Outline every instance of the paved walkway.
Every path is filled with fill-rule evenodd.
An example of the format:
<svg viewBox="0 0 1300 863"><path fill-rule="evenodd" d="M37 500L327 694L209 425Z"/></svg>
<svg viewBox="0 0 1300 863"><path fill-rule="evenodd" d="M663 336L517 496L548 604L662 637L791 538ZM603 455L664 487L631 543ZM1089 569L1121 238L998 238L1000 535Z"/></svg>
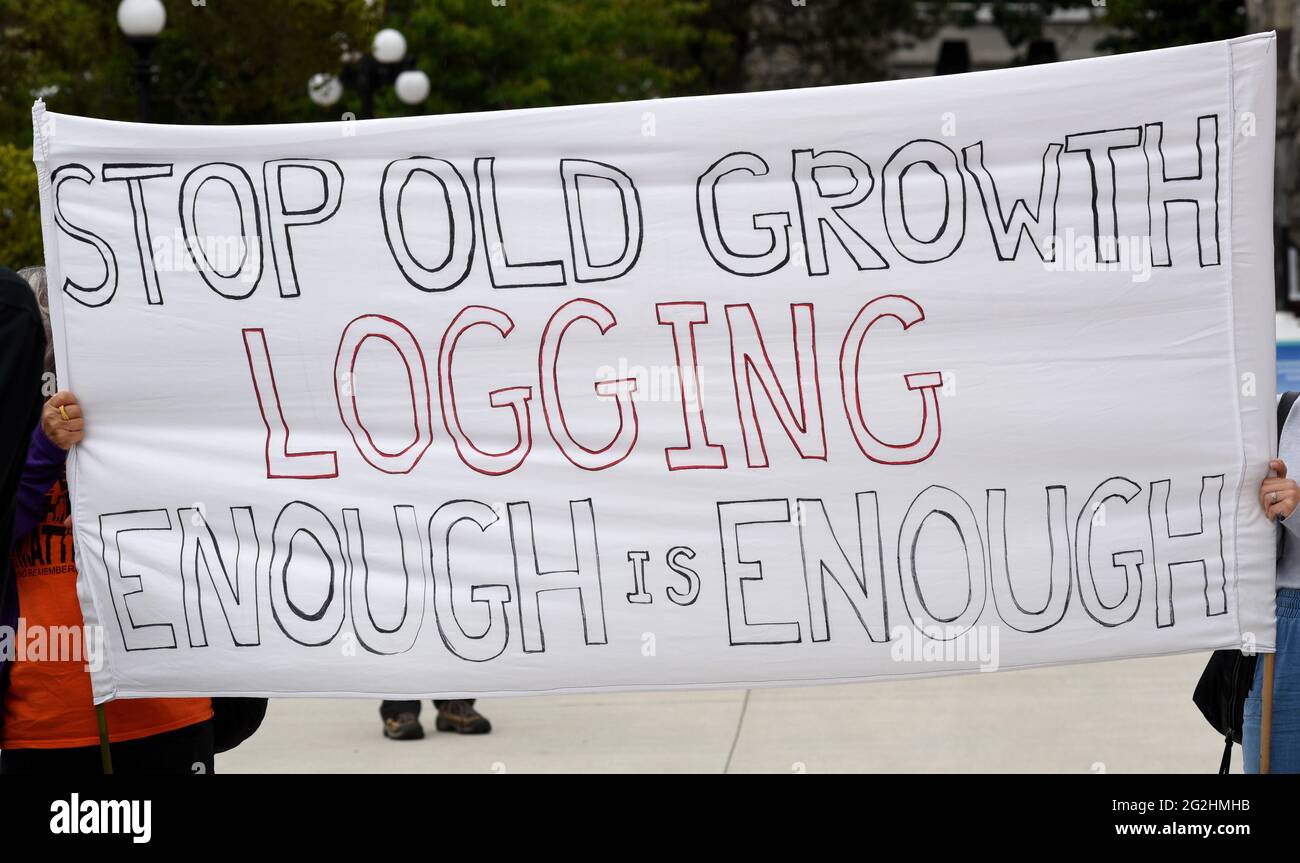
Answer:
<svg viewBox="0 0 1300 863"><path fill-rule="evenodd" d="M487 700L479 705L496 726L490 736L468 737L433 732L433 708L426 704L422 719L429 735L422 741L398 742L383 740L375 701L276 699L258 736L217 761L218 772L773 772L777 773L820 772L1214 772L1221 753L1220 741L1189 700L1206 656L1197 655L899 682L794 689L566 696Z"/></svg>

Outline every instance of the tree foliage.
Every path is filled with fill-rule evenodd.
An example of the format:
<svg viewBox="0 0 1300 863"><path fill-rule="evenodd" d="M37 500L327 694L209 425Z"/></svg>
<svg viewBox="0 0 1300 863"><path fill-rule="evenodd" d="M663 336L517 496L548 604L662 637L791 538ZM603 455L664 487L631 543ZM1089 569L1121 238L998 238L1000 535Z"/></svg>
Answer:
<svg viewBox="0 0 1300 863"><path fill-rule="evenodd" d="M1192 4L1182 0L1108 0L1104 22L1115 31L1098 44L1099 49L1117 53L1146 50L1233 38L1245 34L1247 22L1245 4L1239 0L1201 0Z"/></svg>
<svg viewBox="0 0 1300 863"><path fill-rule="evenodd" d="M690 90L698 74L691 64L690 45L699 37L698 20L705 4L676 0L648 3L643 0L588 0L580 3L551 0L506 0L498 5L490 0L389 0L385 20L406 34L419 62L435 82L427 110L437 113L599 102L658 97ZM385 106L399 112L400 105L388 94Z"/></svg>
<svg viewBox="0 0 1300 863"><path fill-rule="evenodd" d="M43 263L40 223L38 185L30 148L24 148L0 142L0 261L15 269Z"/></svg>

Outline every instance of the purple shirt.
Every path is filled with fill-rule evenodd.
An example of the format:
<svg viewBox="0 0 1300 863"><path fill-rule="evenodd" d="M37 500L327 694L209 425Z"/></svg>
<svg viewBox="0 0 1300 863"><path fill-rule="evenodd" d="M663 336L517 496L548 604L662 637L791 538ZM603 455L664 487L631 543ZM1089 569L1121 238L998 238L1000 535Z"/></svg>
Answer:
<svg viewBox="0 0 1300 863"><path fill-rule="evenodd" d="M12 537L15 545L38 525L45 512L48 492L63 474L67 453L48 439L39 423L30 436L27 456L17 489ZM0 625L16 629L19 615L17 591L11 583L3 592L3 606L0 610ZM7 687L8 658L0 653L0 699ZM3 552L8 555L13 549L8 549Z"/></svg>
<svg viewBox="0 0 1300 863"><path fill-rule="evenodd" d="M31 434L27 457L17 491L13 535L15 544L38 525L44 514L48 492L63 474L67 452L49 440L39 424Z"/></svg>

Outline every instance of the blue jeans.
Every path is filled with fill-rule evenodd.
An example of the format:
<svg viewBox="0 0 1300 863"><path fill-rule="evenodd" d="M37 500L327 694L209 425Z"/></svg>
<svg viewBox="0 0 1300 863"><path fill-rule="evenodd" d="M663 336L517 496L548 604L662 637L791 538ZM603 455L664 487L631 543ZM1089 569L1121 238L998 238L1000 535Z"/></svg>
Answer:
<svg viewBox="0 0 1300 863"><path fill-rule="evenodd" d="M1277 650L1274 673L1270 757L1270 773L1300 773L1300 589L1282 589L1277 592ZM1243 765L1245 773L1258 773L1262 704L1261 695L1264 663L1262 656L1256 665L1254 682L1244 706L1243 751Z"/></svg>

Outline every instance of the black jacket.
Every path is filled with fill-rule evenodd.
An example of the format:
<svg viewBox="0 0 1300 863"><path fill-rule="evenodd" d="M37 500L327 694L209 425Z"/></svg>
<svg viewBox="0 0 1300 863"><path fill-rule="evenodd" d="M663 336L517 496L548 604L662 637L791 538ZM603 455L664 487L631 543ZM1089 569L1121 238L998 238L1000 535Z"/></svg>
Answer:
<svg viewBox="0 0 1300 863"><path fill-rule="evenodd" d="M12 532L16 490L25 463L30 436L38 421L42 402L41 388L45 347L44 329L32 291L25 281L11 270L0 266L0 625L14 625L16 621L16 591L12 582L10 560L13 543ZM0 678L0 692L4 681Z"/></svg>

